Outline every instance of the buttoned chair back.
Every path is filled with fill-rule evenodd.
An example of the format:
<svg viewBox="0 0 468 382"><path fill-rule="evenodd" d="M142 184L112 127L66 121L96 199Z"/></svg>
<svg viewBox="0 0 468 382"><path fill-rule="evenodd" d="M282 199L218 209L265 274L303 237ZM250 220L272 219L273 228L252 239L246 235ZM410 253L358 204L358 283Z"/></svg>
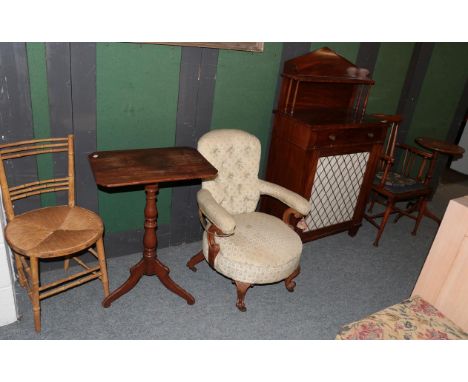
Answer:
<svg viewBox="0 0 468 382"><path fill-rule="evenodd" d="M254 136L244 131L238 130L218 129L205 134L198 142L198 150L212 165L218 169L218 176L213 180L202 182L202 188L208 190L219 205L232 214L251 212L255 211L260 197L260 190L258 178L261 150L260 141Z"/></svg>
<svg viewBox="0 0 468 382"><path fill-rule="evenodd" d="M268 284L283 281L288 291L293 291L296 284L294 280L299 274L302 245L300 237L288 223L293 219L299 219L310 212L310 203L301 196L285 188L258 178L261 152L261 142L253 135L244 131L222 129L208 132L198 140L198 151L219 171L216 178L202 183L202 189L197 192L197 199L201 221L205 229L201 250L188 261L187 265L191 270L196 271L195 265L205 260L215 270L235 283L237 291L237 308L242 311L246 310L244 299L247 290L252 286L258 284ZM282 220L270 215L255 211L261 194L276 198L289 207L285 212Z"/></svg>

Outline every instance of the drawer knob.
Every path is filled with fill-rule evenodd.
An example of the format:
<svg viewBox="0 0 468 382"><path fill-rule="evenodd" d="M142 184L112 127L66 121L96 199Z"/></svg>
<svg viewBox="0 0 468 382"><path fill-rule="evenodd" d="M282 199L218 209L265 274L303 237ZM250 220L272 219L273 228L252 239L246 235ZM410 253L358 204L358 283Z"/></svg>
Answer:
<svg viewBox="0 0 468 382"><path fill-rule="evenodd" d="M331 135L330 133L329 138L331 141L336 141L336 135L332 134Z"/></svg>
<svg viewBox="0 0 468 382"><path fill-rule="evenodd" d="M371 133L371 132L367 134L369 138L374 138L374 133Z"/></svg>

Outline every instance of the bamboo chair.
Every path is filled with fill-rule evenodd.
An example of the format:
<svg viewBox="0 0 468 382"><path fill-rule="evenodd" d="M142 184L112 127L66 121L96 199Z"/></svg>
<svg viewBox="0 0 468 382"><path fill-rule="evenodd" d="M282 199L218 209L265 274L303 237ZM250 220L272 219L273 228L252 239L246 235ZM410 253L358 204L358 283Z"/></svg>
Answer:
<svg viewBox="0 0 468 382"><path fill-rule="evenodd" d="M422 218L425 215L432 218L427 209L427 201L432 192L430 185L431 180L435 166L434 154L420 150L409 145L396 143L394 155L392 157L383 155L382 160L386 163L383 171L377 173L376 181L373 185L372 192L383 198L384 202L374 197L368 212L372 212L372 208L375 202L379 202L385 206L385 212L373 215L365 214L365 219L375 226L378 230L376 238L373 244L377 247L390 215L398 212L395 222L402 216L406 216L415 220L415 224L412 234L416 235L419 226ZM402 209L396 206L397 202L407 201L406 209ZM398 158L396 167L394 166L395 158ZM380 225L376 220L381 218ZM416 212L416 216L411 213Z"/></svg>
<svg viewBox="0 0 468 382"><path fill-rule="evenodd" d="M0 145L0 182L7 221L5 232L6 240L13 251L20 285L26 289L32 302L35 328L38 333L41 329L40 306L41 300L97 278L101 280L106 297L109 293L108 280L103 242L103 223L99 216L88 210L75 206L74 184L74 157L73 134L65 138L38 139ZM29 156L62 152L68 155L68 176L62 178L42 180L12 187L9 187L5 170L5 161ZM42 208L15 215L13 202L26 197L57 191L68 191L68 205L55 206ZM64 269L68 271L70 258L77 262L84 270L56 281L40 286L39 260L61 258L65 258ZM98 265L90 266L76 256L83 254L84 249L98 259Z"/></svg>

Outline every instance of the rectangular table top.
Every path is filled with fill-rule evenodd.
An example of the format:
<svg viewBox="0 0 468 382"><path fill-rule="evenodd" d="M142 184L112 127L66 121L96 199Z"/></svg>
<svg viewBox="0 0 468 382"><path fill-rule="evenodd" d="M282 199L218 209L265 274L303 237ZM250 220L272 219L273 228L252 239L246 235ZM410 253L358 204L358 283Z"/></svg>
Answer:
<svg viewBox="0 0 468 382"><path fill-rule="evenodd" d="M134 149L130 150L100 151L89 154L88 158L97 184L104 187L117 187L135 185L155 184L165 182L198 179L208 179L216 176L217 171L196 149L188 147L171 147L167 148Z"/></svg>

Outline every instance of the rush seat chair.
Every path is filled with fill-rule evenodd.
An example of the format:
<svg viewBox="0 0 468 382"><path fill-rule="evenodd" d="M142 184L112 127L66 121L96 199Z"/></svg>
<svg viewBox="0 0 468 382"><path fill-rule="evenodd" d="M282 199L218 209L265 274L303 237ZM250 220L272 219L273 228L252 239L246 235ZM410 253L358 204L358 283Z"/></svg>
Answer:
<svg viewBox="0 0 468 382"><path fill-rule="evenodd" d="M103 223L100 217L93 212L75 205L75 188L73 135L65 138L38 139L0 145L0 182L7 221L5 236L7 242L13 251L20 285L26 289L32 302L36 332L41 331L41 316L40 312L41 300L94 279L101 279L105 297L109 294L108 280L103 242ZM36 181L10 187L7 176L5 162L21 158L52 153L65 153L68 160L68 173L66 177ZM31 196L58 191L68 191L68 204L36 209L17 215L14 210L13 202ZM39 260L61 258L65 260L64 267L68 272L70 259L75 260L84 270L53 282L41 286L39 271ZM86 250L98 259L97 265L90 266L78 257Z"/></svg>

